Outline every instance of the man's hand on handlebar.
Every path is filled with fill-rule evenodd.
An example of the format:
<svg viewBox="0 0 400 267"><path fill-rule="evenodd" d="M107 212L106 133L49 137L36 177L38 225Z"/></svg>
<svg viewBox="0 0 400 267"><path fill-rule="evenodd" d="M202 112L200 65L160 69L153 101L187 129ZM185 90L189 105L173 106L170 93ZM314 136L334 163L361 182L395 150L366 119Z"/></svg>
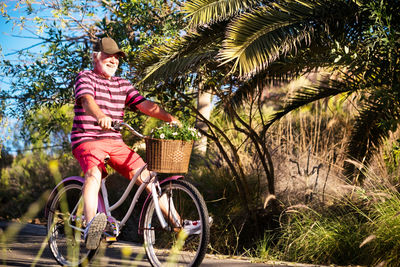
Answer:
<svg viewBox="0 0 400 267"><path fill-rule="evenodd" d="M106 116L99 118L98 121L99 126L103 128L102 129L106 130L110 130L112 127L112 122L113 122L111 118Z"/></svg>

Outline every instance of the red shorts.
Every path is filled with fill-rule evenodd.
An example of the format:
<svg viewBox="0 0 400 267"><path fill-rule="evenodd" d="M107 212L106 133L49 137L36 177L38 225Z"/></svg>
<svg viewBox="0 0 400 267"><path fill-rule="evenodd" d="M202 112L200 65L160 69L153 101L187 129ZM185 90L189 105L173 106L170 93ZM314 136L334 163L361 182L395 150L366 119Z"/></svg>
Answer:
<svg viewBox="0 0 400 267"><path fill-rule="evenodd" d="M90 169L97 166L103 171L103 177L107 176L107 172L105 166L104 161L107 155L110 157L107 163L114 169L126 178L131 179L129 173L133 170L137 169L145 165L145 163L141 157L124 143L122 140L108 139L104 139L100 140L97 140L85 142L81 144L73 150L73 154L78 161L84 173L85 173Z"/></svg>

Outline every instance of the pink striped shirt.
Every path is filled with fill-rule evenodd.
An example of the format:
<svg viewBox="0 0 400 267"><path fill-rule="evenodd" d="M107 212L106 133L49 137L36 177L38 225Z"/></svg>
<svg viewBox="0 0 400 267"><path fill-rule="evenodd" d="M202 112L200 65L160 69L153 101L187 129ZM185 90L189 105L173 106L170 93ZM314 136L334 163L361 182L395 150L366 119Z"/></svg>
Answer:
<svg viewBox="0 0 400 267"><path fill-rule="evenodd" d="M103 130L97 123L96 118L87 114L78 99L84 95L91 95L104 114L112 118L113 121L122 121L124 116L124 109L127 107L132 110L136 110L136 105L146 100L132 85L129 81L123 79L118 77L112 77L110 80L102 77L90 70L80 72L77 77L75 83L75 99L73 127L71 133L71 145L73 150L80 144L86 141L108 138L113 139L122 139L121 133L109 130Z"/></svg>

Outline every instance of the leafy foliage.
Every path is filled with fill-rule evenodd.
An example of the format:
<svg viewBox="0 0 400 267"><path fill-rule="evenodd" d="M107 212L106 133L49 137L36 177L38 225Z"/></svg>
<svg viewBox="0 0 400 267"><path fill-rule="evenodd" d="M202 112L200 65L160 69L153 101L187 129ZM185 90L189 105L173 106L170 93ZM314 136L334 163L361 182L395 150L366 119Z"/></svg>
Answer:
<svg viewBox="0 0 400 267"><path fill-rule="evenodd" d="M60 127L66 133L64 125L72 120L70 112L58 117L57 113L74 102L73 89L75 78L78 72L91 67L91 58L92 42L105 35L113 37L127 53L128 57L122 65L118 75L122 75L136 83L139 71L142 65L138 56L143 49L150 45L157 45L165 39L176 37L183 26L182 14L177 13L178 1L130 1L102 2L90 1L83 4L78 1L47 2L41 6L34 4L21 2L16 8L27 12L27 16L19 18L11 17L6 9L2 9L2 15L11 23L32 32L37 38L38 44L15 53L18 60L8 60L6 56L0 63L0 71L10 82L9 87L0 89L0 100L7 102L7 108L3 110L5 115L20 119L24 125L25 141L27 146L36 142L47 142L50 138L53 144L57 141L50 136L60 136ZM34 114L41 113L44 108L53 116L47 116L47 122L39 122ZM42 11L53 15L39 18ZM139 117L131 122L142 125ZM32 50L38 45L42 46L41 50ZM175 108L179 109L178 103L173 103ZM101 13L105 17L96 17Z"/></svg>

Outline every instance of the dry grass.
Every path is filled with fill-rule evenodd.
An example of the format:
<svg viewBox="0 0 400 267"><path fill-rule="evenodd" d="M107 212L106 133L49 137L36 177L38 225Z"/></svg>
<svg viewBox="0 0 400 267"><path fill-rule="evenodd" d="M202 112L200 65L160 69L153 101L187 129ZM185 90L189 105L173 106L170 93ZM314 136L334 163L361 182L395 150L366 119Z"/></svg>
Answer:
<svg viewBox="0 0 400 267"><path fill-rule="evenodd" d="M346 194L349 189L347 184L342 174L342 168L345 157L345 151L351 127L351 120L347 117L348 111L336 112L332 110L332 107L338 108L333 100L331 103L321 102L307 109L286 116L271 132L271 147L273 147L273 158L275 166L277 197L286 205L293 205L301 203L309 204L314 203L318 204L322 203L329 205L335 199ZM335 101L342 101L339 98Z"/></svg>

